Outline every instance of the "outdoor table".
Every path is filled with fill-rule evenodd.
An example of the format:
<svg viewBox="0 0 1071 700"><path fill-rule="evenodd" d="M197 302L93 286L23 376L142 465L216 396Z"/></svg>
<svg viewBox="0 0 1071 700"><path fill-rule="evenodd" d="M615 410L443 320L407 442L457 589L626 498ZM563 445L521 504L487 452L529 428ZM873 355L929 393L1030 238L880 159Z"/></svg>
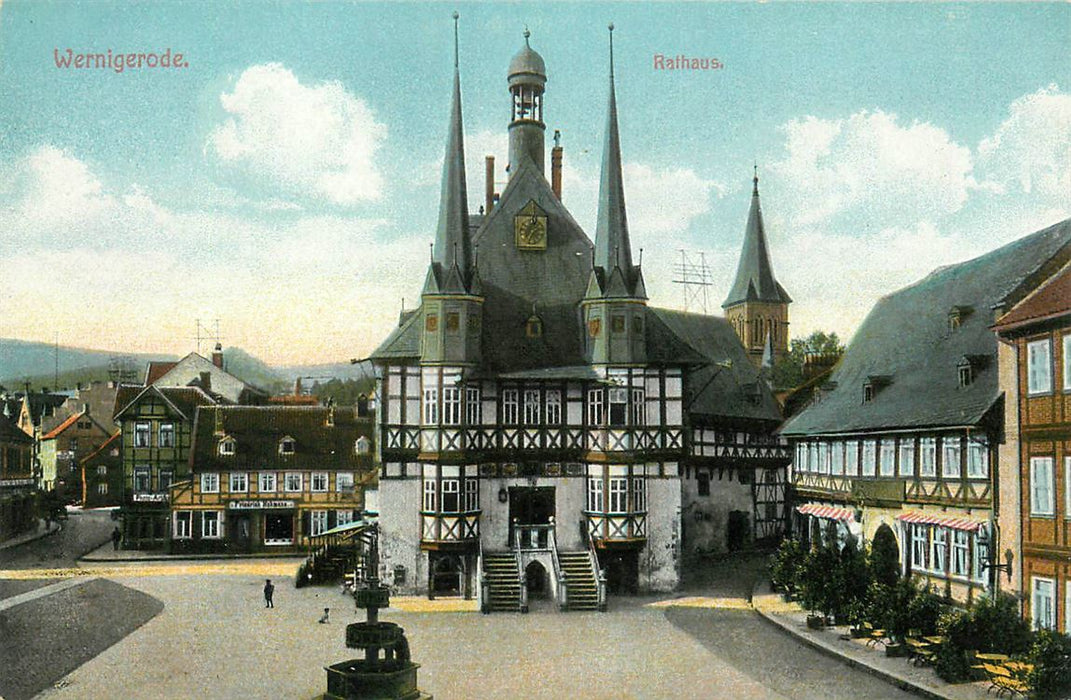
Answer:
<svg viewBox="0 0 1071 700"><path fill-rule="evenodd" d="M1009 660L1009 656L1004 654L994 653L976 653L976 658L983 661L999 663L1005 662Z"/></svg>
<svg viewBox="0 0 1071 700"><path fill-rule="evenodd" d="M1034 669L1034 665L1027 663L1015 661L1007 661L1003 665L1015 674L1021 674L1025 675Z"/></svg>
<svg viewBox="0 0 1071 700"><path fill-rule="evenodd" d="M930 644L938 645L942 644L946 639L942 636L928 636L922 638Z"/></svg>

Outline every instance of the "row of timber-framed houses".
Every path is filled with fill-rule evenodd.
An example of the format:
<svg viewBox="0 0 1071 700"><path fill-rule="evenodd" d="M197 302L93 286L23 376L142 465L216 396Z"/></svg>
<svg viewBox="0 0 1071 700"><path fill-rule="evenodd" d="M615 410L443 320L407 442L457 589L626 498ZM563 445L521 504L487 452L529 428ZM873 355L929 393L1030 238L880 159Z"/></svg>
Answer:
<svg viewBox="0 0 1071 700"><path fill-rule="evenodd" d="M545 178L543 94L547 78L544 59L529 46L527 32L524 46L509 64L508 83L511 99L509 183L500 194L494 192L494 163L489 156L485 207L470 217L465 186L459 76L455 68L438 228L419 308L402 314L398 326L371 356L378 376L381 551L385 580L401 590L434 595L479 596L485 609L524 609L526 594L551 596L567 607L597 607L596 579L603 574L611 592L670 590L679 585L683 560L779 535L784 518L784 475L788 451L774 434L780 416L774 399L731 324L724 319L649 307L640 264L634 264L626 219L612 70L597 224L593 244L561 203L561 146L551 149L551 181ZM754 229L761 229L756 186L753 202ZM755 301L755 285L744 284L745 300ZM781 302L787 339L787 293ZM757 260L740 273L747 283Z"/></svg>
<svg viewBox="0 0 1071 700"><path fill-rule="evenodd" d="M33 470L34 440L18 427L16 423L4 415L0 415L0 543L33 529L37 524L36 499L36 481Z"/></svg>
<svg viewBox="0 0 1071 700"><path fill-rule="evenodd" d="M1024 565L1016 539L1017 525L998 516L1006 499L1018 497L1019 456L1005 447L1019 432L1005 414L1015 395L1005 395L1003 377L1015 369L1000 350L993 324L1071 256L1071 222L1063 222L1028 236L975 259L938 269L918 282L881 299L860 327L844 356L805 409L787 421L780 431L793 445L792 481L796 496L795 525L802 537L820 538L826 521L837 522L840 533L870 541L879 528L891 528L899 545L902 568L955 600L968 601L1012 582L1015 571Z"/></svg>

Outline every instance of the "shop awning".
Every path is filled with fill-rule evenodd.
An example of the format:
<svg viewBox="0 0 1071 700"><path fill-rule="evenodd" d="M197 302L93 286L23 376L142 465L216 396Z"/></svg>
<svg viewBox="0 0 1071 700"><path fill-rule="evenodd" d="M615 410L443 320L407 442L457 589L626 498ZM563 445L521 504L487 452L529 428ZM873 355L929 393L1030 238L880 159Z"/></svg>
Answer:
<svg viewBox="0 0 1071 700"><path fill-rule="evenodd" d="M855 518L854 513L851 509L840 507L818 504L804 504L796 508L796 511L804 515L812 515L816 517L838 521L853 522Z"/></svg>
<svg viewBox="0 0 1071 700"><path fill-rule="evenodd" d="M942 526L952 529L970 532L976 532L982 529L986 523L966 519L912 511L898 516L897 520L904 523Z"/></svg>
<svg viewBox="0 0 1071 700"><path fill-rule="evenodd" d="M312 535L311 539L321 538L331 536L354 535L374 524L374 522L369 520L360 520L340 525L320 533L317 535Z"/></svg>

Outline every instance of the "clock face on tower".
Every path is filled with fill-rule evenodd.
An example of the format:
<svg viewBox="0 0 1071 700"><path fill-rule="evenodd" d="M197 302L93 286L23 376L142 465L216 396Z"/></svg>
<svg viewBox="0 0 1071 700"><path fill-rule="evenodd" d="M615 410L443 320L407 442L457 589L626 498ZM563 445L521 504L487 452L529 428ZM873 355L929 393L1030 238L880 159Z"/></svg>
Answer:
<svg viewBox="0 0 1071 700"><path fill-rule="evenodd" d="M516 248L523 250L545 250L547 246L547 215L532 200L515 216L514 223Z"/></svg>

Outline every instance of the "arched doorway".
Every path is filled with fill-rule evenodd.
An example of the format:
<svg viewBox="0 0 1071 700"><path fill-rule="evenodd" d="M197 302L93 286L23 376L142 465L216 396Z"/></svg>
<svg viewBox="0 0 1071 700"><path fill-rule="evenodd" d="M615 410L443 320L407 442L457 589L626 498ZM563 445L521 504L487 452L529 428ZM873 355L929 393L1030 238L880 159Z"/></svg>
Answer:
<svg viewBox="0 0 1071 700"><path fill-rule="evenodd" d="M531 561L525 569L525 577L529 598L544 598L548 595L547 574L545 567L538 561Z"/></svg>
<svg viewBox="0 0 1071 700"><path fill-rule="evenodd" d="M894 531L886 524L882 524L876 530L871 547L871 560L874 577L878 582L893 586L900 577L901 568L899 546Z"/></svg>

